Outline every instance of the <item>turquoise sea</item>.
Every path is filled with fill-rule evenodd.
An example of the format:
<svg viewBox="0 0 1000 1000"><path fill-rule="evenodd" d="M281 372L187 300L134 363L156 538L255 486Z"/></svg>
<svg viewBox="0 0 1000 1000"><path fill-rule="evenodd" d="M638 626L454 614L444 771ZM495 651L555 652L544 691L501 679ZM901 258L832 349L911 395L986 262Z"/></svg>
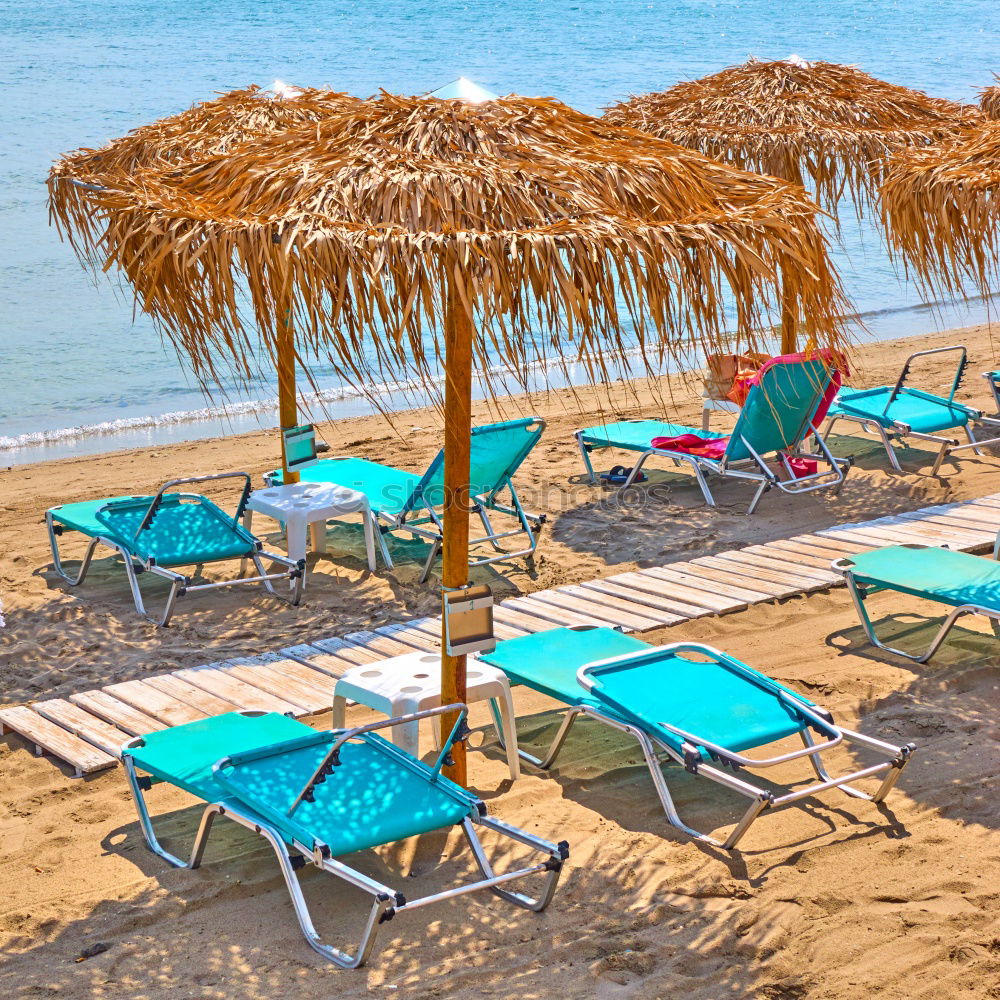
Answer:
<svg viewBox="0 0 1000 1000"><path fill-rule="evenodd" d="M400 93L424 93L463 75L496 92L554 96L591 114L630 94L661 88L747 59L799 56L856 64L878 76L952 99L972 101L1000 67L1000 3L995 0L594 0L413 0L345 2L198 0L83 0L0 0L0 247L0 461L7 464L78 451L92 451L218 432L221 424L203 411L205 400L178 360L141 316L134 321L128 293L104 278L95 283L47 226L44 179L51 161L66 150L102 142L220 91L279 78L294 84L323 85L366 97L381 88ZM986 303L965 303L929 311L911 286L897 276L870 230L847 225L839 261L846 284L873 335L893 336L983 319ZM263 382L233 407L222 425L233 430L273 424L273 386ZM329 379L327 412L360 412L365 404Z"/></svg>

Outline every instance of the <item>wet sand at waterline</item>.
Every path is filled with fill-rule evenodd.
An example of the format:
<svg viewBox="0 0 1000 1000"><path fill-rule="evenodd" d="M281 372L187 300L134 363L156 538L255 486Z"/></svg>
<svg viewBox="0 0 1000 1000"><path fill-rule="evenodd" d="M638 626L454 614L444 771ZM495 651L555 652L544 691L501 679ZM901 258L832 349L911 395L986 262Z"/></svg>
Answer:
<svg viewBox="0 0 1000 1000"><path fill-rule="evenodd" d="M894 794L882 808L833 792L762 818L733 855L687 841L666 826L636 746L587 722L575 728L554 771L544 776L529 767L512 788L495 741L475 735L485 752L470 757L471 780L496 814L545 837L570 840L573 852L552 907L541 917L512 909L493 897L472 896L399 917L383 927L370 967L354 974L329 968L302 940L269 848L243 829L219 822L202 870L176 872L144 848L119 769L80 781L12 735L0 743L0 992L9 996L135 997L524 996L837 998L1000 997L1000 727L1000 655L987 627L966 623L930 666L916 666L866 646L846 593L840 589L660 630L649 641L697 640L723 648L821 702L845 725L920 748ZM328 554L311 558L306 604L294 610L256 593L221 592L182 601L171 628L159 631L136 617L121 570L102 560L83 588L70 594L52 571L41 513L54 503L150 491L171 477L239 467L258 476L273 464L275 435L260 434L22 467L0 473L0 570L7 627L0 635L0 704L19 703L436 612L437 596L399 546L396 571L368 573L359 526L331 529ZM1000 491L1000 458L965 458L930 479L931 451L909 449L903 475L892 474L871 440L835 438L835 451L858 459L840 495L791 498L771 491L751 519L743 515L751 490L735 481L718 486L719 509L707 510L689 478L652 468L650 487L623 508L609 489L587 486L571 432L604 414L653 416L665 412L697 426L700 406L695 386L676 382L615 390L613 407L589 389L512 401L504 414L538 413L550 424L518 480L526 507L549 512L534 571L514 562L474 571L503 597L729 549L837 524ZM421 471L441 440L435 413L398 414L395 431L369 417L320 427L334 454L354 454ZM414 896L441 889L471 872L457 835L402 844L351 862ZM988 329L979 328L862 347L858 385L891 382L911 350L964 341L973 361L961 398L993 411L979 373L995 363ZM366 911L363 899L313 871L304 879L318 925L332 943L348 945ZM718 829L733 821L741 803L722 789L671 769L681 815L695 827ZM194 832L198 813L184 794L158 785L150 798L171 847L179 852ZM539 744L554 733L555 716L543 698L517 691L524 745ZM883 595L872 602L876 616L925 608ZM775 778L808 781L807 767L788 764ZM945 363L931 362L928 379L945 382ZM597 456L603 467L628 458L607 452ZM848 765L859 760L845 750L833 762ZM486 716L477 705L471 722L482 728ZM78 962L97 943L108 949ZM356 707L350 723L370 717Z"/></svg>

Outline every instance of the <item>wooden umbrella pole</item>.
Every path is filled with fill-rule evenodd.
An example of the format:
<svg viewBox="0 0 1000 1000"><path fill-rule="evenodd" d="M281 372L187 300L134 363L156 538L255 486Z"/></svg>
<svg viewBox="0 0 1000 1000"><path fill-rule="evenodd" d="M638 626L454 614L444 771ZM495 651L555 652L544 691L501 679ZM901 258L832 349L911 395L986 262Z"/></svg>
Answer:
<svg viewBox="0 0 1000 1000"><path fill-rule="evenodd" d="M792 266L786 258L781 270L781 355L796 353L797 345L798 305L798 294L789 286L789 273ZM804 188L801 167L797 162L789 165L786 179Z"/></svg>
<svg viewBox="0 0 1000 1000"><path fill-rule="evenodd" d="M294 332L291 317L291 304L287 303L277 327L277 363L279 414L279 420L282 436L282 463L283 483L298 483L299 473L288 469L284 437L284 432L296 426L298 421L296 391Z"/></svg>
<svg viewBox="0 0 1000 1000"><path fill-rule="evenodd" d="M788 265L784 266L782 276L781 301L781 355L795 354L797 343L797 297L789 288L787 279Z"/></svg>
<svg viewBox="0 0 1000 1000"><path fill-rule="evenodd" d="M468 502L472 421L471 416L473 320L457 287L457 278L453 272L448 274L447 312L445 318L445 387L443 552L442 583L444 591L465 586L468 581L469 540L469 517ZM442 704L466 701L466 656L448 656L442 623ZM446 769L446 776L464 787L467 783L466 749L464 742L455 745L452 750L454 765ZM441 717L442 746L455 723L456 716L449 714Z"/></svg>

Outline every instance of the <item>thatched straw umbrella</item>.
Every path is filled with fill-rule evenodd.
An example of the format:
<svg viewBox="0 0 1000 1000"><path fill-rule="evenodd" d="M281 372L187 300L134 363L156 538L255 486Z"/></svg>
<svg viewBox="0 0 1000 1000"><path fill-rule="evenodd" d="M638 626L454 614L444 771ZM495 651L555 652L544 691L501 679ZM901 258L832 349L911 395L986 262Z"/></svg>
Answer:
<svg viewBox="0 0 1000 1000"><path fill-rule="evenodd" d="M996 120L1000 120L1000 77L996 77L998 82L981 90L980 95L979 105L982 111L989 119Z"/></svg>
<svg viewBox="0 0 1000 1000"><path fill-rule="evenodd" d="M728 327L724 292L735 302L736 337L747 347L756 345L782 283L804 317L808 344L839 346L844 299L810 200L784 182L739 171L644 134L610 125L551 100L510 97L480 104L382 95L323 120L251 141L176 169L157 167L79 176L76 157L57 163L49 183L53 216L83 254L126 273L141 307L194 363L200 377L212 378L221 359L235 358L240 373L251 350L248 315L269 354L282 330L294 329L299 359L324 352L353 385L412 375L431 385L444 357L445 475L443 586L459 588L468 581L468 513L461 501L468 487L473 369L486 370L499 357L526 381L530 365L552 353L569 352L601 377L627 368L634 344L621 328L625 317L634 325L642 357L651 369L692 345L719 346ZM464 659L443 655L443 698L464 699ZM459 747L455 775L464 781L464 755Z"/></svg>
<svg viewBox="0 0 1000 1000"><path fill-rule="evenodd" d="M795 55L785 60L765 62L753 59L694 81L680 83L665 91L638 96L608 109L604 117L611 122L640 129L742 168L804 184L827 211L834 215L843 195L851 200L859 217L875 203L888 156L898 149L926 145L982 118L977 109L879 80L854 67L825 62L809 62ZM800 316L786 300L782 317L782 351L794 350Z"/></svg>
<svg viewBox="0 0 1000 1000"><path fill-rule="evenodd" d="M932 293L949 296L973 289L987 295L999 291L997 277L1000 266L1000 121L989 121L981 127L931 147L899 153L892 160L881 194L884 222L890 238L908 266Z"/></svg>
<svg viewBox="0 0 1000 1000"><path fill-rule="evenodd" d="M296 125L314 123L334 115L360 100L344 93L314 88L297 88L276 80L270 91L254 86L229 92L177 114L140 127L98 149L82 149L63 158L52 170L51 178L73 178L76 182L103 186L108 179L156 168L177 168L202 156L222 154L248 141L286 130ZM297 419L294 342L289 328L281 328L275 344L274 361L278 379L279 423L284 430L295 426ZM82 257L93 257L86 241L77 244L72 226L64 231ZM299 473L284 468L288 481L296 481ZM200 359L193 357L196 372L200 370Z"/></svg>

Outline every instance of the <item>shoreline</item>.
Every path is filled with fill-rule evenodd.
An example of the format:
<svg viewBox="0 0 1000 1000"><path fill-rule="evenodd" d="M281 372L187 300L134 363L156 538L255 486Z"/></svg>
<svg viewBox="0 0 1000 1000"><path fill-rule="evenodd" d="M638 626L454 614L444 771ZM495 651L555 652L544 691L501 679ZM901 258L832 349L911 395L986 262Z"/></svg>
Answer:
<svg viewBox="0 0 1000 1000"><path fill-rule="evenodd" d="M140 448L163 447L224 436L228 437L269 430L264 421L278 418L276 396L214 405L207 401L203 407L148 414L133 414L93 423L0 436L0 467L22 466L74 456L101 455ZM993 313L1000 313L1000 296L897 307L860 314L850 319L862 324L856 347L910 337L947 334L991 322ZM330 386L305 396L303 410L314 407L316 423L377 415L378 411L364 391L346 386ZM590 386L585 366L554 359L537 374L537 383L527 391L513 384L509 397ZM418 386L389 387L375 394L381 407L395 415L431 406L427 393ZM659 376L688 376L700 370L692 357L690 367L678 372L668 365ZM480 401L485 397L480 386L474 397ZM922 328L915 330L905 328L912 321Z"/></svg>

